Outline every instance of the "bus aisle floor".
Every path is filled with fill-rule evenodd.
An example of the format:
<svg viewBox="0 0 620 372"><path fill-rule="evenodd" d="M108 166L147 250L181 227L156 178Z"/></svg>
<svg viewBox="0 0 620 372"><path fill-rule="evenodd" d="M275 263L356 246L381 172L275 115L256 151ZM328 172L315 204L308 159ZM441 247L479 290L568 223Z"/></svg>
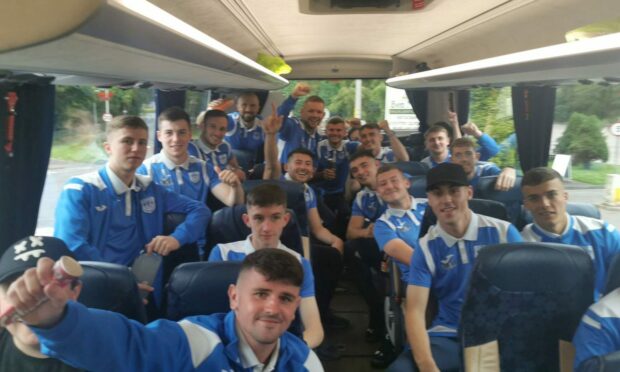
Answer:
<svg viewBox="0 0 620 372"><path fill-rule="evenodd" d="M366 304L352 281L346 275L339 281L339 286L345 289L342 291L336 291L332 303L331 307L335 315L342 317L350 321L351 327L344 330L326 330L326 339L335 345L342 345L343 347L340 351L341 356L338 360L330 361L322 361L324 368L326 372L338 372L353 371L360 372L379 371L371 367L370 362L372 355L379 348L380 343L367 343L364 336L368 321L368 313Z"/></svg>

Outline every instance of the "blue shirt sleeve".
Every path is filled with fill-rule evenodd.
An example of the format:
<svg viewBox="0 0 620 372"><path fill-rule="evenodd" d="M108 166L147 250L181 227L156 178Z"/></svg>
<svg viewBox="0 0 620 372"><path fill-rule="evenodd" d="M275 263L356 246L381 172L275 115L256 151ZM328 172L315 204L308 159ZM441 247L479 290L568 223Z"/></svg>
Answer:
<svg viewBox="0 0 620 372"><path fill-rule="evenodd" d="M510 224L507 231L507 236L506 238L508 243L518 242L522 242L523 241L522 237L516 228L511 224Z"/></svg>
<svg viewBox="0 0 620 372"><path fill-rule="evenodd" d="M221 182L218 175L215 171L213 166L209 163L205 163L207 164L205 165L208 178L209 178L209 189L211 190L215 187L221 183Z"/></svg>
<svg viewBox="0 0 620 372"><path fill-rule="evenodd" d="M177 227L171 235L179 242L181 246L190 243L196 242L204 235L203 233L211 217L211 212L204 203L193 200L187 197L170 191L155 183L153 186L162 189L164 198L165 208L165 213L173 212L186 214L185 221Z"/></svg>
<svg viewBox="0 0 620 372"><path fill-rule="evenodd" d="M480 156L480 161L485 161L491 158L501 151L499 146L494 139L484 132L478 140Z"/></svg>
<svg viewBox="0 0 620 372"><path fill-rule="evenodd" d="M191 353L186 335L181 327L175 322L167 320L160 320L145 326L135 321L132 321L117 313L87 308L78 303L70 302L67 306L65 316L57 326L49 329L31 328L39 338L43 353L81 369L96 371L106 370L111 371L190 370L194 370Z"/></svg>
<svg viewBox="0 0 620 372"><path fill-rule="evenodd" d="M311 297L315 296L315 291L314 278L312 268L310 262L306 258L302 257L301 262L304 274L302 285L300 292L300 296L303 298Z"/></svg>
<svg viewBox="0 0 620 372"><path fill-rule="evenodd" d="M432 275L426 261L425 256L421 248L417 247L414 251L412 257L409 271L408 282L409 285L414 285L422 287L430 288L432 284Z"/></svg>
<svg viewBox="0 0 620 372"><path fill-rule="evenodd" d="M304 194L306 205L306 210L308 211L313 208L317 208L317 198L315 193L312 187L306 185L305 189Z"/></svg>
<svg viewBox="0 0 620 372"><path fill-rule="evenodd" d="M98 248L90 244L88 240L90 233L92 221L88 210L91 209L89 198L90 187L79 180L75 179L71 179L66 183L58 201L55 213L55 217L54 236L64 241L67 246L74 254L78 260L87 261L104 261L104 260ZM103 213L109 213L108 210Z"/></svg>
<svg viewBox="0 0 620 372"><path fill-rule="evenodd" d="M394 239L400 239L394 230L393 230L383 221L379 219L375 222L374 229L374 236L380 250L383 251L385 245L390 241Z"/></svg>
<svg viewBox="0 0 620 372"><path fill-rule="evenodd" d="M290 113L296 105L297 100L290 96L278 107L277 111L279 116L283 116L284 119L281 127L279 133L279 138L283 140L287 140L291 139L292 134L294 130L296 123L293 119L289 117Z"/></svg>
<svg viewBox="0 0 620 372"><path fill-rule="evenodd" d="M582 363L595 356L604 355L620 350L620 328L614 327L612 323L601 318L589 309L584 316L574 336L573 341L576 351L574 366L576 371L582 364ZM600 328L595 327L589 323L599 324ZM588 323L584 321L588 318Z"/></svg>
<svg viewBox="0 0 620 372"><path fill-rule="evenodd" d="M223 261L223 256L222 258L221 250L219 244L212 248L212 249L207 260L209 262L218 262Z"/></svg>

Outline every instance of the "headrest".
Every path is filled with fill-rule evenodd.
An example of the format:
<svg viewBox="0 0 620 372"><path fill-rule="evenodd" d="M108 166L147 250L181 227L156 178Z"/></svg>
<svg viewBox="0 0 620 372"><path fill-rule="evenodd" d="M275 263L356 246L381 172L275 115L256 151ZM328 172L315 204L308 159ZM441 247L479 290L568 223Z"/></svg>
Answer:
<svg viewBox="0 0 620 372"><path fill-rule="evenodd" d="M426 193L426 175L414 175L408 178L411 184L408 190L409 194L416 198L426 198L427 194Z"/></svg>
<svg viewBox="0 0 620 372"><path fill-rule="evenodd" d="M420 162L414 161L405 162L400 161L392 164L403 172L411 176L427 175L428 170L428 166L425 164Z"/></svg>

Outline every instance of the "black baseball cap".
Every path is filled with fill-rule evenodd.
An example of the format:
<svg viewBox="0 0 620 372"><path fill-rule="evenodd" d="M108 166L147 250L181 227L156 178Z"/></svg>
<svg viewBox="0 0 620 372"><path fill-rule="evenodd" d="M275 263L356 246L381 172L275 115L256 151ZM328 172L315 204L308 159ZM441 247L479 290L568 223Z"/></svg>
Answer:
<svg viewBox="0 0 620 372"><path fill-rule="evenodd" d="M462 166L454 163L445 162L438 165L431 169L427 174L427 179L426 192L443 184L462 186L470 186L467 176Z"/></svg>
<svg viewBox="0 0 620 372"><path fill-rule="evenodd" d="M36 267L38 259L42 257L49 257L55 261L59 259L63 256L69 256L73 258L75 257L63 241L57 238L44 236L29 236L12 244L4 253L0 259L0 283L6 282L24 273L27 269Z"/></svg>

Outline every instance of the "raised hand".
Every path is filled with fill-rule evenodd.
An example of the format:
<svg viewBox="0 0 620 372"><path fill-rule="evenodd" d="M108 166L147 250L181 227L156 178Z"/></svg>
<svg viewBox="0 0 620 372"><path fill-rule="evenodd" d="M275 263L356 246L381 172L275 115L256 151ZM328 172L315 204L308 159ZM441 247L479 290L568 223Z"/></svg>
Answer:
<svg viewBox="0 0 620 372"><path fill-rule="evenodd" d="M292 97L296 99L300 97L308 95L310 93L311 89L309 85L304 83L298 83L291 94Z"/></svg>

